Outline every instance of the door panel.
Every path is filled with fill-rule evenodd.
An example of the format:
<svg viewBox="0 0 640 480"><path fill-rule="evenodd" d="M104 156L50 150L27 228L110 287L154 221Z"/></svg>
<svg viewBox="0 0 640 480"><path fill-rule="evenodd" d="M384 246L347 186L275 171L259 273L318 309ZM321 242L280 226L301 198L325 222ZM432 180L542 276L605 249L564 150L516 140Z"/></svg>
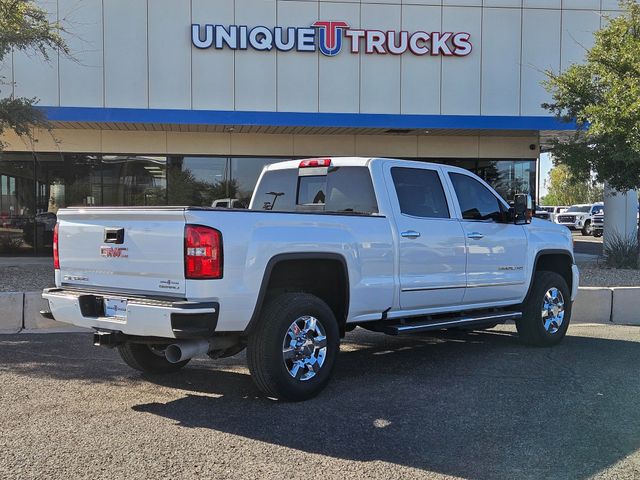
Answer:
<svg viewBox="0 0 640 480"><path fill-rule="evenodd" d="M467 286L463 300L465 304L488 303L517 300L521 297L526 280L527 239L524 226L505 222L506 208L491 190L479 180L469 175L456 172L449 172L449 177L458 202L462 218L461 223L465 237L467 252Z"/></svg>
<svg viewBox="0 0 640 480"><path fill-rule="evenodd" d="M450 218L450 209L438 170L400 167L392 167L387 172L389 185L393 185L396 191L390 190L399 242L400 307L404 310L413 310L458 304L462 301L466 283L465 266L466 262L465 243L462 227L457 219Z"/></svg>
<svg viewBox="0 0 640 480"><path fill-rule="evenodd" d="M527 244L524 230L521 225L503 224L491 222L487 223L474 221L462 221L467 243L467 287L464 297L464 304L504 301L517 299L521 296L526 279L525 265L527 252Z"/></svg>
<svg viewBox="0 0 640 480"><path fill-rule="evenodd" d="M396 221L400 232L412 230L421 234L419 238L400 237L400 303L402 308L407 310L458 304L462 301L466 282L465 269L465 245L461 225L455 220L442 220L411 218L402 216Z"/></svg>

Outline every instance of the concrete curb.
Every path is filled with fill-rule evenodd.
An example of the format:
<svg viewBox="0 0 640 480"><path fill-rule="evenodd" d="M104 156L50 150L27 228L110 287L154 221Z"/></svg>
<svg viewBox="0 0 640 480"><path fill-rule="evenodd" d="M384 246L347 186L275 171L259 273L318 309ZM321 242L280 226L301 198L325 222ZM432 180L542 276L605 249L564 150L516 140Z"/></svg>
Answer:
<svg viewBox="0 0 640 480"><path fill-rule="evenodd" d="M625 325L633 325L640 326L640 287L580 287L574 305L572 316L572 322L579 323L606 323Z"/></svg>
<svg viewBox="0 0 640 480"><path fill-rule="evenodd" d="M574 303L571 318L571 324L590 323L608 324L612 323L611 318L613 295L612 288L604 287L580 287Z"/></svg>
<svg viewBox="0 0 640 480"><path fill-rule="evenodd" d="M612 312L611 317L613 323L629 325L640 325L640 287L618 287L612 290Z"/></svg>
<svg viewBox="0 0 640 480"><path fill-rule="evenodd" d="M0 292L0 334L14 334L22 332L29 333L64 333L90 332L91 330L43 318L39 312L48 308L48 304L41 296L41 292Z"/></svg>
<svg viewBox="0 0 640 480"><path fill-rule="evenodd" d="M40 333L49 332L53 333L72 332L87 332L92 330L79 327L44 318L40 315L40 311L49 309L48 303L42 296L42 292L24 292L23 322L23 331L26 333Z"/></svg>
<svg viewBox="0 0 640 480"><path fill-rule="evenodd" d="M580 287L573 307L572 318L572 324L601 324L640 325L640 287ZM93 330L73 326L44 318L38 313L48 307L47 302L41 296L41 292L0 292L0 334L13 334L21 332L30 333L56 333L89 332Z"/></svg>
<svg viewBox="0 0 640 480"><path fill-rule="evenodd" d="M0 333L10 334L11 333L17 333L22 329L23 321L23 311L24 293L10 293L0 293Z"/></svg>

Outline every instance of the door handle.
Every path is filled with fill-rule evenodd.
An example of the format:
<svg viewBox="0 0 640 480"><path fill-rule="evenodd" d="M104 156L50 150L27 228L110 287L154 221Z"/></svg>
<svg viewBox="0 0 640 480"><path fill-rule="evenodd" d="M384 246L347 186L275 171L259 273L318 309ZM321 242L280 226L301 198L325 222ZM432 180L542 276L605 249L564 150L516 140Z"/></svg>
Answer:
<svg viewBox="0 0 640 480"><path fill-rule="evenodd" d="M401 236L405 238L415 239L416 238L420 237L420 233L416 231L410 230L402 232L401 231Z"/></svg>
<svg viewBox="0 0 640 480"><path fill-rule="evenodd" d="M468 238L471 239L478 240L483 238L485 236L479 232L472 232L467 235Z"/></svg>

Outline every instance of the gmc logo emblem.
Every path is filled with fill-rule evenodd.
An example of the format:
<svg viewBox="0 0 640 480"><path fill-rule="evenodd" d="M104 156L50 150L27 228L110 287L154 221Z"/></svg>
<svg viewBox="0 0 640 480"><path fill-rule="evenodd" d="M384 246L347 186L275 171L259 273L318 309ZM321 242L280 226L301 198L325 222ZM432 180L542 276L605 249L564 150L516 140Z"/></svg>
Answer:
<svg viewBox="0 0 640 480"><path fill-rule="evenodd" d="M100 256L107 258L128 258L128 249L123 247L116 247L102 246L100 249Z"/></svg>

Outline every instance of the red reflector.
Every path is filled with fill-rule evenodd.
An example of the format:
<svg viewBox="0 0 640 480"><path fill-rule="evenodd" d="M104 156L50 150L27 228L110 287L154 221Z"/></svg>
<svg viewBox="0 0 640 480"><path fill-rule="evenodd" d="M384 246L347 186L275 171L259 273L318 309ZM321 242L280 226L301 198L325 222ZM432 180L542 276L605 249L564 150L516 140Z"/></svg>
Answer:
<svg viewBox="0 0 640 480"><path fill-rule="evenodd" d="M59 244L58 246L59 240L59 225L60 224L56 223L53 233L53 251L54 269L60 269L59 252Z"/></svg>
<svg viewBox="0 0 640 480"><path fill-rule="evenodd" d="M185 230L185 249L184 253L185 269L185 279L217 279L222 278L222 241L220 231L209 227L198 225L186 225Z"/></svg>
<svg viewBox="0 0 640 480"><path fill-rule="evenodd" d="M327 158L323 159L312 159L302 160L299 165L299 168L320 167L329 167L331 164L331 160L330 158Z"/></svg>

